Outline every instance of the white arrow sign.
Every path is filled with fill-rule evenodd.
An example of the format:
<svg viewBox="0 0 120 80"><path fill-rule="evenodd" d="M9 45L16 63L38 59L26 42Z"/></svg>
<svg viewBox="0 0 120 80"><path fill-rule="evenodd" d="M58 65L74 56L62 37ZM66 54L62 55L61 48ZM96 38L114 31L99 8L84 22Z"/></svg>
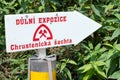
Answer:
<svg viewBox="0 0 120 80"><path fill-rule="evenodd" d="M101 25L85 16L82 14L76 11L72 12L61 12L43 13L25 14L9 15L5 15L5 23L6 41L6 48L7 52L11 52L27 50L44 48L51 47L67 45L73 44L77 44L95 31L101 27Z"/></svg>

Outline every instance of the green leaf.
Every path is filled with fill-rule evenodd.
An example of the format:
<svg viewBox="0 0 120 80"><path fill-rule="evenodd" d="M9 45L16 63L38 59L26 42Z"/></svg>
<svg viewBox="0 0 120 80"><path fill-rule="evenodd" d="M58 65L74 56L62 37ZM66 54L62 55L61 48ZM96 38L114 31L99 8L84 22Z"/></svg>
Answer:
<svg viewBox="0 0 120 80"><path fill-rule="evenodd" d="M84 70L86 67L86 65L84 65L77 70Z"/></svg>
<svg viewBox="0 0 120 80"><path fill-rule="evenodd" d="M115 72L108 78L113 79L119 79L120 77L120 70Z"/></svg>
<svg viewBox="0 0 120 80"><path fill-rule="evenodd" d="M55 12L57 9L55 5L51 5Z"/></svg>
<svg viewBox="0 0 120 80"><path fill-rule="evenodd" d="M62 5L56 0L52 0L50 1L53 5L60 6Z"/></svg>
<svg viewBox="0 0 120 80"><path fill-rule="evenodd" d="M102 49L101 47L99 51L101 52L105 52L107 50L104 46Z"/></svg>
<svg viewBox="0 0 120 80"><path fill-rule="evenodd" d="M103 41L107 41L112 39L111 38L110 36L106 36L106 38L105 36Z"/></svg>
<svg viewBox="0 0 120 80"><path fill-rule="evenodd" d="M117 58L113 58L115 59L110 59L106 61L106 74L109 75L113 74L113 72L114 72L119 69L118 68L117 64L118 66L118 62Z"/></svg>
<svg viewBox="0 0 120 80"><path fill-rule="evenodd" d="M100 17L101 17L100 10L99 10L92 4L91 3L91 7L96 15Z"/></svg>
<svg viewBox="0 0 120 80"><path fill-rule="evenodd" d="M70 70L67 68L64 69L69 78L69 80L72 80L72 76Z"/></svg>
<svg viewBox="0 0 120 80"><path fill-rule="evenodd" d="M17 0L13 0L9 3L10 5L11 7L15 2Z"/></svg>
<svg viewBox="0 0 120 80"><path fill-rule="evenodd" d="M69 60L68 63L72 64L77 65L77 63L75 61L71 60Z"/></svg>
<svg viewBox="0 0 120 80"><path fill-rule="evenodd" d="M120 80L120 78L116 79L119 80Z"/></svg>
<svg viewBox="0 0 120 80"><path fill-rule="evenodd" d="M23 0L18 0L18 2L21 6L22 1Z"/></svg>
<svg viewBox="0 0 120 80"><path fill-rule="evenodd" d="M106 63L102 61L99 61L95 62L95 65L100 66L106 65L104 64Z"/></svg>
<svg viewBox="0 0 120 80"><path fill-rule="evenodd" d="M89 80L93 74L94 72L94 70L92 69L86 73L82 80Z"/></svg>
<svg viewBox="0 0 120 80"><path fill-rule="evenodd" d="M111 18L109 17L106 21L107 23L108 21L110 25L112 21L112 23L119 23L119 20L115 17L114 19L113 17Z"/></svg>
<svg viewBox="0 0 120 80"><path fill-rule="evenodd" d="M81 4L85 4L85 2L89 1L87 0L79 0L80 5Z"/></svg>
<svg viewBox="0 0 120 80"><path fill-rule="evenodd" d="M114 5L110 3L107 7L106 5L105 12L105 14L108 10L113 9Z"/></svg>
<svg viewBox="0 0 120 80"><path fill-rule="evenodd" d="M117 18L120 20L120 14L114 14L116 17Z"/></svg>
<svg viewBox="0 0 120 80"><path fill-rule="evenodd" d="M90 64L88 64L84 70L81 72L84 73L90 70L91 68L92 70L92 65Z"/></svg>
<svg viewBox="0 0 120 80"><path fill-rule="evenodd" d="M109 47L113 48L113 45L108 43L103 44Z"/></svg>
<svg viewBox="0 0 120 80"><path fill-rule="evenodd" d="M106 78L107 78L107 77L103 71L96 65L93 64L93 66L95 70L101 77Z"/></svg>
<svg viewBox="0 0 120 80"><path fill-rule="evenodd" d="M120 28L117 28L113 33L111 39L112 40L120 35Z"/></svg>
<svg viewBox="0 0 120 80"><path fill-rule="evenodd" d="M107 54L105 53L101 54L101 56L97 59L100 61L106 61Z"/></svg>
<svg viewBox="0 0 120 80"><path fill-rule="evenodd" d="M90 70L91 68L92 70L92 65L91 64L87 64L83 66L78 69L79 70L83 70L82 73L84 73Z"/></svg>
<svg viewBox="0 0 120 80"><path fill-rule="evenodd" d="M20 14L23 10L23 8L21 8L17 10L16 13L16 14Z"/></svg>
<svg viewBox="0 0 120 80"><path fill-rule="evenodd" d="M41 12L44 8L43 6L39 6L38 10Z"/></svg>
<svg viewBox="0 0 120 80"><path fill-rule="evenodd" d="M93 49L93 45L90 41L88 45L90 48L91 49Z"/></svg>
<svg viewBox="0 0 120 80"><path fill-rule="evenodd" d="M106 61L105 70L106 74L109 75L109 71L111 67L111 59L109 59Z"/></svg>
<svg viewBox="0 0 120 80"><path fill-rule="evenodd" d="M90 48L84 44L81 44L83 47L89 51L90 51Z"/></svg>
<svg viewBox="0 0 120 80"><path fill-rule="evenodd" d="M99 44L96 45L95 50L99 50L101 46L100 42Z"/></svg>
<svg viewBox="0 0 120 80"><path fill-rule="evenodd" d="M21 64L20 67L23 71L25 68L25 64Z"/></svg>
<svg viewBox="0 0 120 80"><path fill-rule="evenodd" d="M114 50L109 50L107 55L106 58L108 59L112 58L110 57L114 55Z"/></svg>
<svg viewBox="0 0 120 80"><path fill-rule="evenodd" d="M59 61L66 62L67 62L68 59L63 59Z"/></svg>
<svg viewBox="0 0 120 80"><path fill-rule="evenodd" d="M102 29L106 29L108 31L112 31L116 29L115 27L111 25L109 27L108 25L106 26Z"/></svg>
<svg viewBox="0 0 120 80"><path fill-rule="evenodd" d="M118 44L114 47L119 51L120 51L120 44Z"/></svg>
<svg viewBox="0 0 120 80"><path fill-rule="evenodd" d="M66 66L66 63L62 63L61 66L60 71L61 73Z"/></svg>

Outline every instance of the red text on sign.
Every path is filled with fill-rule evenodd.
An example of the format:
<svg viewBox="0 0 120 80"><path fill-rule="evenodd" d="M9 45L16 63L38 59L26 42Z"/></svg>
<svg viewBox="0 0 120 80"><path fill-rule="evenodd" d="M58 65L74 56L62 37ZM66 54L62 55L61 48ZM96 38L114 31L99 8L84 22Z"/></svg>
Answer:
<svg viewBox="0 0 120 80"><path fill-rule="evenodd" d="M42 42L34 43L22 44L23 45L12 44L10 47L11 50L18 50L29 49L33 48L31 49L35 48L48 46L51 46L51 42L49 41L46 41Z"/></svg>
<svg viewBox="0 0 120 80"><path fill-rule="evenodd" d="M37 19L39 20L39 23L46 23L51 22L49 23L56 22L66 22L67 21L67 17L65 16L60 16L56 17L46 17Z"/></svg>
<svg viewBox="0 0 120 80"><path fill-rule="evenodd" d="M57 46L69 44L72 44L72 39L64 39L60 40L54 39L56 40L50 41L36 42L23 44L19 45L20 44L11 44L10 46L10 50L14 51L19 50L33 49L36 48L44 47Z"/></svg>
<svg viewBox="0 0 120 80"><path fill-rule="evenodd" d="M34 17L32 18L25 18L21 17L20 19L16 19L16 25L20 25L29 24L35 24L35 18Z"/></svg>

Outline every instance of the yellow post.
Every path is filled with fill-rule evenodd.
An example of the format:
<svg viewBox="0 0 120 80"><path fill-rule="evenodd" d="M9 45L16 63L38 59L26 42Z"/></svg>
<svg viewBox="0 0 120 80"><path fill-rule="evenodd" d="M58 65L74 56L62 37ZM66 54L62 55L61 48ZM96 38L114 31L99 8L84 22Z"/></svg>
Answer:
<svg viewBox="0 0 120 80"><path fill-rule="evenodd" d="M50 80L49 77L49 73L47 72L38 72L32 71L30 72L31 76L30 74L31 80ZM53 77L52 75L53 79L54 80L56 80L56 70L53 70L52 73Z"/></svg>
<svg viewBox="0 0 120 80"><path fill-rule="evenodd" d="M29 62L29 72L28 70L29 74L28 73L29 80L56 80L56 67L55 69L56 63L56 56L54 55L50 55L52 56L49 56L43 59L38 59L37 56L34 56L30 57Z"/></svg>

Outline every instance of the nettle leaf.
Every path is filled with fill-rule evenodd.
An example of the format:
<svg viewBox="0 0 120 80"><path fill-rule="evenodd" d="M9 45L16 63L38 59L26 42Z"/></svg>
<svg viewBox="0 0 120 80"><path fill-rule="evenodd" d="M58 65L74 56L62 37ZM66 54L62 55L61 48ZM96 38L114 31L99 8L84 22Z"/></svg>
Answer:
<svg viewBox="0 0 120 80"><path fill-rule="evenodd" d="M94 70L92 69L86 73L82 80L89 80L93 74L94 72Z"/></svg>
<svg viewBox="0 0 120 80"><path fill-rule="evenodd" d="M38 10L41 12L44 8L44 6L39 6Z"/></svg>
<svg viewBox="0 0 120 80"><path fill-rule="evenodd" d="M60 6L62 5L56 0L51 0L50 2L55 5Z"/></svg>
<svg viewBox="0 0 120 80"><path fill-rule="evenodd" d="M120 20L120 14L114 14L116 17L117 18Z"/></svg>
<svg viewBox="0 0 120 80"><path fill-rule="evenodd" d="M105 52L107 49L104 47L99 50L101 52Z"/></svg>
<svg viewBox="0 0 120 80"><path fill-rule="evenodd" d="M61 73L66 66L66 63L62 63L61 66L60 71Z"/></svg>
<svg viewBox="0 0 120 80"><path fill-rule="evenodd" d="M72 80L72 76L70 70L67 68L64 69L66 73L69 78L69 80Z"/></svg>
<svg viewBox="0 0 120 80"><path fill-rule="evenodd" d="M77 70L84 70L86 67L86 65L84 65Z"/></svg>
<svg viewBox="0 0 120 80"><path fill-rule="evenodd" d="M107 56L107 53L103 53L105 54L101 54L101 56L97 59L100 61L105 61Z"/></svg>
<svg viewBox="0 0 120 80"><path fill-rule="evenodd" d="M11 7L15 2L17 0L13 0L9 3L10 5Z"/></svg>
<svg viewBox="0 0 120 80"><path fill-rule="evenodd" d="M112 40L120 35L120 28L117 28L113 33L111 39Z"/></svg>
<svg viewBox="0 0 120 80"><path fill-rule="evenodd" d="M89 1L87 0L79 0L80 5L81 4L85 4L85 2Z"/></svg>
<svg viewBox="0 0 120 80"><path fill-rule="evenodd" d="M55 12L57 9L55 5L51 5Z"/></svg>
<svg viewBox="0 0 120 80"><path fill-rule="evenodd" d="M106 19L106 23L107 21L111 26L111 23L119 23L119 20L116 18L112 18L114 17Z"/></svg>
<svg viewBox="0 0 120 80"><path fill-rule="evenodd" d="M100 17L101 17L100 10L98 10L92 3L91 7L96 15Z"/></svg>
<svg viewBox="0 0 120 80"><path fill-rule="evenodd" d="M104 45L109 47L112 48L113 48L113 45L108 43L105 43Z"/></svg>
<svg viewBox="0 0 120 80"><path fill-rule="evenodd" d="M109 50L108 53L107 59L111 59L111 58L114 54L114 50Z"/></svg>
<svg viewBox="0 0 120 80"><path fill-rule="evenodd" d="M110 3L107 7L106 5L105 12L105 14L108 10L113 9L114 5Z"/></svg>
<svg viewBox="0 0 120 80"><path fill-rule="evenodd" d="M118 62L117 60L113 59L108 59L106 62L106 68L105 66L106 74L109 75L113 74L113 73L117 68L117 66L116 66Z"/></svg>
<svg viewBox="0 0 120 80"><path fill-rule="evenodd" d="M105 36L107 37L104 37L103 41L107 41L112 39L111 38L110 36Z"/></svg>
<svg viewBox="0 0 120 80"><path fill-rule="evenodd" d="M83 70L82 73L84 73L90 70L91 68L92 70L92 65L91 64L87 64L83 66L78 69L79 70Z"/></svg>
<svg viewBox="0 0 120 80"><path fill-rule="evenodd" d="M114 47L119 51L120 51L120 44L118 44Z"/></svg>
<svg viewBox="0 0 120 80"><path fill-rule="evenodd" d="M81 44L83 47L89 51L90 51L90 48L84 44Z"/></svg>
<svg viewBox="0 0 120 80"><path fill-rule="evenodd" d="M108 73L110 69L111 65L110 67L111 59L108 59L106 62L106 63L105 67L106 65L105 69L105 73L108 75L110 73Z"/></svg>
<svg viewBox="0 0 120 80"><path fill-rule="evenodd" d="M99 44L96 45L95 50L99 50L101 46L100 42Z"/></svg>
<svg viewBox="0 0 120 80"><path fill-rule="evenodd" d="M102 66L105 65L105 62L101 61L98 61L94 63L98 66Z"/></svg>
<svg viewBox="0 0 120 80"><path fill-rule="evenodd" d="M18 2L21 6L22 1L23 0L18 0Z"/></svg>
<svg viewBox="0 0 120 80"><path fill-rule="evenodd" d="M120 77L120 70L115 72L108 78L113 79L119 79Z"/></svg>
<svg viewBox="0 0 120 80"><path fill-rule="evenodd" d="M71 60L69 60L68 63L72 64L77 65L77 63L75 61Z"/></svg>
<svg viewBox="0 0 120 80"><path fill-rule="evenodd" d="M111 26L106 26L102 28L108 31L112 31L116 29L114 26L110 25Z"/></svg>
<svg viewBox="0 0 120 80"><path fill-rule="evenodd" d="M88 44L88 46L91 48L89 49L93 49L93 45L90 41Z"/></svg>
<svg viewBox="0 0 120 80"><path fill-rule="evenodd" d="M102 77L104 78L108 78L107 77L103 71L96 65L93 64L93 66L95 70L97 73L98 74Z"/></svg>
<svg viewBox="0 0 120 80"><path fill-rule="evenodd" d="M23 8L21 8L17 10L16 13L16 14L20 14L23 10Z"/></svg>

